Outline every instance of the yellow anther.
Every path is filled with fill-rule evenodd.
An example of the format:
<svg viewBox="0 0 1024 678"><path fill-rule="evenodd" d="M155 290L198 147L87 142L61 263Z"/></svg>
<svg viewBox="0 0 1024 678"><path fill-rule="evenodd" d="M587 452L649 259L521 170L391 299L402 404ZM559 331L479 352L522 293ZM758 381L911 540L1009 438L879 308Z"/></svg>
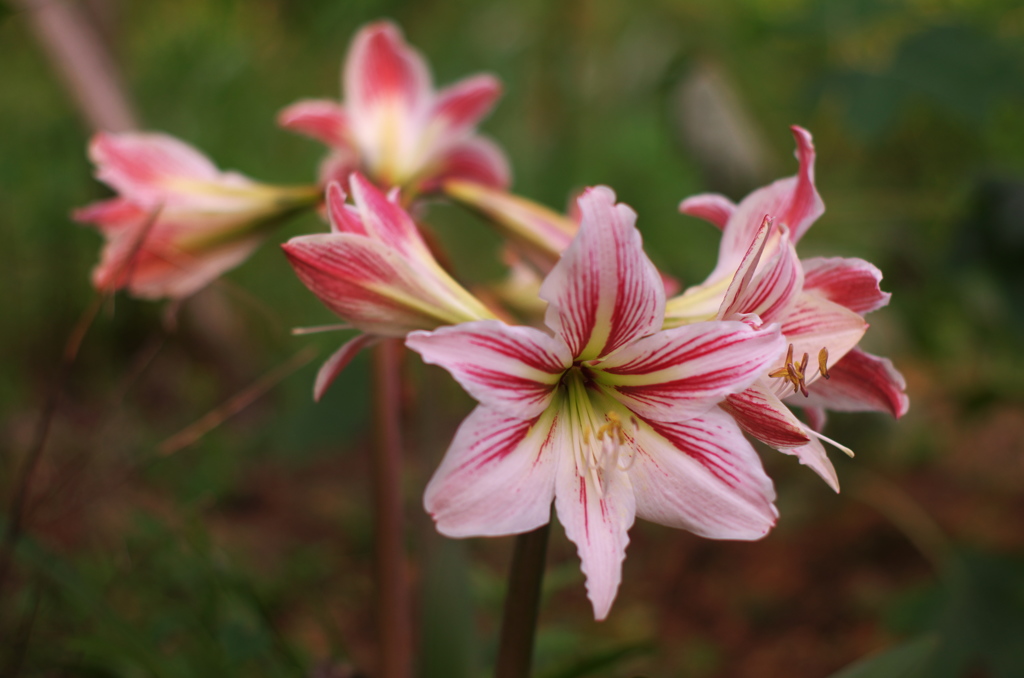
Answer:
<svg viewBox="0 0 1024 678"><path fill-rule="evenodd" d="M799 365L793 362L794 345L790 343L787 353L785 363L782 367L775 370L769 373L769 378L780 378L793 387L793 393L802 392L805 397L809 395L806 386L806 372L809 361L809 353L804 353Z"/></svg>
<svg viewBox="0 0 1024 678"><path fill-rule="evenodd" d="M831 379L827 369L828 353L828 349L823 347L819 352L818 357L818 361L819 371L822 377L826 379Z"/></svg>

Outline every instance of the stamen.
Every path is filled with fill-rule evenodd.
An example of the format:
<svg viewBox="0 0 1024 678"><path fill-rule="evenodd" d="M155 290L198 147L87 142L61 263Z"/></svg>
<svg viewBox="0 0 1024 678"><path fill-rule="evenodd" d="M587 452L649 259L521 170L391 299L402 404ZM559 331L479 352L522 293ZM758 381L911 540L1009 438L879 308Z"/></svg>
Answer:
<svg viewBox="0 0 1024 678"><path fill-rule="evenodd" d="M809 355L805 352L802 358L801 364L799 368L799 389L805 397L809 396L806 386L805 380L806 370L809 360Z"/></svg>
<svg viewBox="0 0 1024 678"><path fill-rule="evenodd" d="M631 437L627 433L620 417L616 412L611 411L605 414L605 423L595 430L588 426L583 428L583 440L585 448L583 452L584 463L600 497L604 497L604 475L614 468L623 471L628 470L633 465L636 456ZM631 452L625 465L621 463L623 447L628 447ZM631 422L636 425L636 418L630 417Z"/></svg>
<svg viewBox="0 0 1024 678"><path fill-rule="evenodd" d="M827 380L830 378L827 367L828 353L827 347L823 347L819 352L818 357L818 365L821 376Z"/></svg>
<svg viewBox="0 0 1024 678"><path fill-rule="evenodd" d="M769 378L776 378L781 379L793 387L793 395L800 391L805 397L809 396L806 383L808 363L810 358L808 353L804 353L799 364L793 363L794 346L790 343L784 365L780 368L769 372ZM819 353L819 370L825 378L829 378L826 365L828 354L827 349L823 348Z"/></svg>

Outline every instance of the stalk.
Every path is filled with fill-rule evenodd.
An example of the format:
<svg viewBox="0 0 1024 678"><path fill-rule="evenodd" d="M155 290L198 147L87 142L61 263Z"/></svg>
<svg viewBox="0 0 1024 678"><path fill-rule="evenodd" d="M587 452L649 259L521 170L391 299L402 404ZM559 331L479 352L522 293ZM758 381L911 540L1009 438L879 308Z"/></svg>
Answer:
<svg viewBox="0 0 1024 678"><path fill-rule="evenodd" d="M378 346L373 353L375 434L375 449L371 460L375 515L375 562L378 597L377 621L379 644L378 674L382 678L409 678L412 674L412 629L411 606L404 542L401 490L401 380L400 369L403 347L398 340L388 340Z"/></svg>
<svg viewBox="0 0 1024 678"><path fill-rule="evenodd" d="M495 678L529 678L531 667L550 526L550 522L535 530L517 536L504 608L500 641L495 674Z"/></svg>

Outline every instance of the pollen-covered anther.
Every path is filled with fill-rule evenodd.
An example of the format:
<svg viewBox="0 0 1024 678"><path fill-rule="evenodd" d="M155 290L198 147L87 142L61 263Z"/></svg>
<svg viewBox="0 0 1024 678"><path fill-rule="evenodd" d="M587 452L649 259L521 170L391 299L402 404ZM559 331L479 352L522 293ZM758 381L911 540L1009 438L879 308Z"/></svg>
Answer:
<svg viewBox="0 0 1024 678"><path fill-rule="evenodd" d="M794 346L790 343L787 353L785 362L783 366L769 373L769 378L781 378L793 387L793 394L800 392L806 397L808 393L806 386L806 371L809 361L809 355L804 353L799 365L793 362Z"/></svg>
<svg viewBox="0 0 1024 678"><path fill-rule="evenodd" d="M819 351L818 360L819 371L822 377L826 379L831 379L827 369L828 355L828 349L824 347Z"/></svg>

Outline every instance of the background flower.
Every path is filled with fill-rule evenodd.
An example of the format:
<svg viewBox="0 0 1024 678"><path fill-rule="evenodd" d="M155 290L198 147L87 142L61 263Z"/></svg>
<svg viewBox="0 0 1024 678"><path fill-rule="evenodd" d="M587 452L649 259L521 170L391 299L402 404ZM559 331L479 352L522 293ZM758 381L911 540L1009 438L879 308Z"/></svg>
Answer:
<svg viewBox="0 0 1024 678"><path fill-rule="evenodd" d="M491 139L475 134L476 124L488 113L501 92L500 82L491 75L475 75L435 93L428 65L421 55L406 43L399 28L391 22L381 21L363 27L354 37L343 67L343 105L328 100L307 100L291 105L279 114L280 125L320 140L333 150L321 169L322 180L346 180L349 172L360 169L384 187L401 186L412 192L433 191L448 178L466 179L501 188L509 184L509 168L503 152Z"/></svg>
<svg viewBox="0 0 1024 678"><path fill-rule="evenodd" d="M100 262L93 272L93 284L97 289L110 291L127 287L132 294L143 298L183 298L197 291L249 257L277 219L316 203L319 193L314 187L282 187L260 184L234 172L221 172L199 151L179 140L163 134L145 133L100 134L94 137L89 148L90 158L96 166L96 177L118 192L118 197L74 211L76 221L94 223L106 239Z"/></svg>

